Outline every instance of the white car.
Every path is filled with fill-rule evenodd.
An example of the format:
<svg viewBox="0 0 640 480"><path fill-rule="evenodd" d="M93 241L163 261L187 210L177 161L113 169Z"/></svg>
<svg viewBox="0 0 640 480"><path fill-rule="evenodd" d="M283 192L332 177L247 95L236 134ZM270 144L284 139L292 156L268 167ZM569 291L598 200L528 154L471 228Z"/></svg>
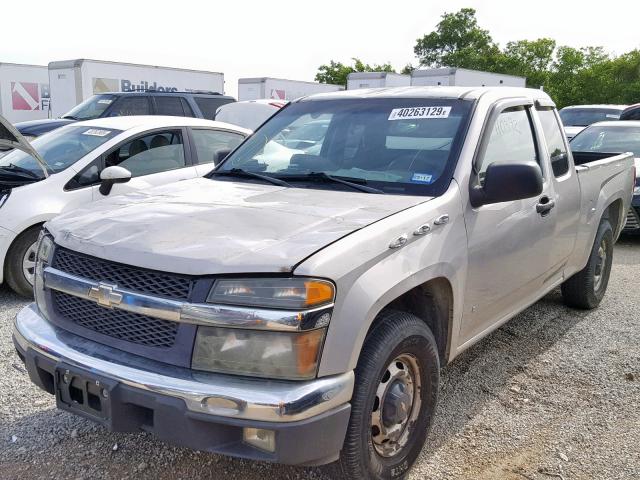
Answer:
<svg viewBox="0 0 640 480"><path fill-rule="evenodd" d="M253 130L257 129L264 122L285 106L288 102L279 100L267 99L261 99L257 100L253 100L233 102L223 105L216 110L216 120L232 124Z"/></svg>
<svg viewBox="0 0 640 480"><path fill-rule="evenodd" d="M223 155L243 141L252 131L225 123L194 118L161 116L132 116L107 118L75 123L55 130L29 143L5 120L0 117L0 146L15 148L0 159L0 261L4 267L0 271L0 283L6 281L13 290L24 296L31 296L36 244L41 225L60 213L106 197L168 183L202 176L213 168L216 158Z"/></svg>

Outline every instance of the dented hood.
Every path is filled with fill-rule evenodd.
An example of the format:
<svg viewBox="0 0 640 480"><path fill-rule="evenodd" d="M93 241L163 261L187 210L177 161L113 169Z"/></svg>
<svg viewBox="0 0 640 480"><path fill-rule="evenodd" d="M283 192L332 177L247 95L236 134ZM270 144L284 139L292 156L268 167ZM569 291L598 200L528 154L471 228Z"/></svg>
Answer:
<svg viewBox="0 0 640 480"><path fill-rule="evenodd" d="M58 216L46 225L58 244L79 252L122 263L158 270L197 275L222 273L289 272L302 260L331 243L380 219L429 199L417 196L380 195L346 191L292 188L250 183L221 181L199 178L139 192L113 197Z"/></svg>

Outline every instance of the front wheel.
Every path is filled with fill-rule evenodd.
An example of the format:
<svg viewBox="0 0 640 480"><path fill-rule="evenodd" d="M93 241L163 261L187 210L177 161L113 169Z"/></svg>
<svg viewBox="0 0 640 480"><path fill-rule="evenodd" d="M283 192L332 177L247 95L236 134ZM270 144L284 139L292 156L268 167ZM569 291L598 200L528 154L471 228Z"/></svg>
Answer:
<svg viewBox="0 0 640 480"><path fill-rule="evenodd" d="M587 264L583 269L564 282L561 287L564 303L569 307L584 309L594 309L599 305L607 289L613 258L613 230L608 220L601 220Z"/></svg>
<svg viewBox="0 0 640 480"><path fill-rule="evenodd" d="M378 320L378 324L367 336L356 370L356 383L352 402L352 412L343 448L337 465L339 475L344 478L372 479L379 480L402 478L414 463L424 444L436 405L439 379L439 363L438 350L432 333L426 324L414 315L395 311L384 311Z"/></svg>
<svg viewBox="0 0 640 480"><path fill-rule="evenodd" d="M6 281L13 290L21 296L31 298L33 295L33 284L35 272L35 264L38 238L41 227L37 226L29 229L20 234L14 241L7 253L7 258L5 264L5 273Z"/></svg>

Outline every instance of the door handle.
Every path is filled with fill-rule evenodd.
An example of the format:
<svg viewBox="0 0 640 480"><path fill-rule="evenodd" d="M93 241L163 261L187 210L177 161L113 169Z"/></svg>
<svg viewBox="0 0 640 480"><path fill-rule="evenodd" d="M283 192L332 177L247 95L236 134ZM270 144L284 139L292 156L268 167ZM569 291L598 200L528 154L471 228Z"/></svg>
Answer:
<svg viewBox="0 0 640 480"><path fill-rule="evenodd" d="M536 207L536 212L542 216L548 215L551 210L555 207L555 201L551 199L547 196L543 196L540 200Z"/></svg>

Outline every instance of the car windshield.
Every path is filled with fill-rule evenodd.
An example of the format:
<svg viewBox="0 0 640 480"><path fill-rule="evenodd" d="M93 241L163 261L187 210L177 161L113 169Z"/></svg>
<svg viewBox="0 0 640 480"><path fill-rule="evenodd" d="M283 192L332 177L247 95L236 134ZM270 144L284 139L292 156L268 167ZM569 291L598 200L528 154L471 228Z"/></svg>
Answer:
<svg viewBox="0 0 640 480"><path fill-rule="evenodd" d="M326 175L360 183L388 193L428 195L438 194L449 185L473 101L450 99L403 98L368 99L310 100L293 103L279 112L227 158L217 170L221 172L241 170L285 180L296 187L318 186L296 183L308 179L323 179L322 188L348 188L343 184L326 182ZM245 175L245 181L258 181Z"/></svg>
<svg viewBox="0 0 640 480"><path fill-rule="evenodd" d="M49 172L54 173L62 171L122 131L119 130L105 129L96 127L78 126L73 125L57 129L33 140L31 144L47 164ZM40 165L34 157L18 149L15 149L0 158L0 167L3 171L12 170L30 171L34 177L43 178L44 174Z"/></svg>
<svg viewBox="0 0 640 480"><path fill-rule="evenodd" d="M633 152L635 157L640 157L640 126L591 126L583 131L571 140L571 150L578 152L593 152L616 153Z"/></svg>
<svg viewBox="0 0 640 480"><path fill-rule="evenodd" d="M618 120L623 109L599 108L566 108L559 111L563 124L566 126L587 126L597 122Z"/></svg>
<svg viewBox="0 0 640 480"><path fill-rule="evenodd" d="M94 95L76 106L62 117L66 119L81 120L87 120L99 118L104 111L112 104L116 97L115 95L105 94L100 94L98 95Z"/></svg>

